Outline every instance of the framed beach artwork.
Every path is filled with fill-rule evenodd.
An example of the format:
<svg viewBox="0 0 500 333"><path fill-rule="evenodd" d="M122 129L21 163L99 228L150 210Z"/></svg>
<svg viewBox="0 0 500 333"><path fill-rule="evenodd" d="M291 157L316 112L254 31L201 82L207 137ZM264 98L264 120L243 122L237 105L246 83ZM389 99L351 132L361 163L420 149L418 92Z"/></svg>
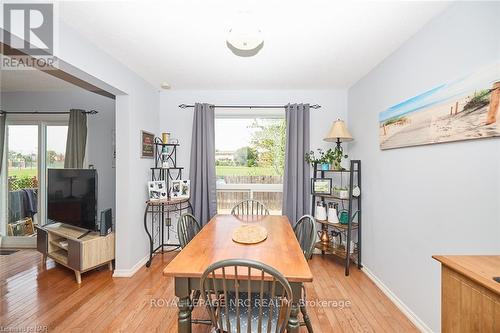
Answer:
<svg viewBox="0 0 500 333"><path fill-rule="evenodd" d="M482 138L496 137L500 136L500 63L496 63L453 81L441 85L391 107L379 114L379 127L380 149L388 149Z"/></svg>

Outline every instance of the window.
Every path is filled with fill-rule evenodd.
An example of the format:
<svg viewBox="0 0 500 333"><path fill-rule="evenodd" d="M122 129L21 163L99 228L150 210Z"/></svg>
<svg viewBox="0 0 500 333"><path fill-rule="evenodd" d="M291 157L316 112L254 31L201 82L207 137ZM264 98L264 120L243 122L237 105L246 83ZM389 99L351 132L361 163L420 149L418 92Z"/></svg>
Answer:
<svg viewBox="0 0 500 333"><path fill-rule="evenodd" d="M37 208L38 206L38 196L40 175L39 170L39 127L36 125L9 125L7 129L8 134L7 139L7 181L8 201L7 218L8 224L4 234L11 236L15 236L19 234L23 234L20 226L18 222L29 215L36 222L39 217ZM25 193L29 193L29 205L26 205L24 197ZM31 210L26 213L26 206Z"/></svg>
<svg viewBox="0 0 500 333"><path fill-rule="evenodd" d="M216 164L218 213L225 214L229 213L233 206L242 200L252 198L260 201L267 206L271 214L281 215L282 199L286 130L284 111L272 111L257 113L251 110L250 112L236 115L235 112L217 112L215 123L215 154Z"/></svg>
<svg viewBox="0 0 500 333"><path fill-rule="evenodd" d="M34 229L25 227L23 221L31 217L33 224L42 224L45 219L45 200L46 168L63 168L64 164L66 141L68 128L66 115L48 116L44 117L19 115L12 115L7 119L6 162L6 171L2 176L7 185L0 195L2 202L0 206L5 208L0 215L0 235L7 236L32 236Z"/></svg>
<svg viewBox="0 0 500 333"><path fill-rule="evenodd" d="M67 135L68 126L58 125L60 126L47 126L47 135L46 160L47 168L64 168L65 154L66 147Z"/></svg>

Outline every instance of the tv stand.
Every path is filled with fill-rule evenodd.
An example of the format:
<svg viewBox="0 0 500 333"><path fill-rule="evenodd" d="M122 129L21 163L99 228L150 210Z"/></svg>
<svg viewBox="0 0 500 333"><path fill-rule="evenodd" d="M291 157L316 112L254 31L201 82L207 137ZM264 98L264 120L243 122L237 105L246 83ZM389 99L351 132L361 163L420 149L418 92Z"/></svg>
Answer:
<svg viewBox="0 0 500 333"><path fill-rule="evenodd" d="M89 230L85 232L84 233L77 237L77 239L81 239L91 233L92 231Z"/></svg>
<svg viewBox="0 0 500 333"><path fill-rule="evenodd" d="M110 270L112 270L112 261L115 257L115 236L113 232L105 236L100 236L98 232L87 232L88 230L78 228L60 223L54 223L41 227L37 227L37 250L42 253L44 262L45 263L48 256L58 263L74 271L77 283L81 284L81 273L88 271L100 266L107 264Z"/></svg>

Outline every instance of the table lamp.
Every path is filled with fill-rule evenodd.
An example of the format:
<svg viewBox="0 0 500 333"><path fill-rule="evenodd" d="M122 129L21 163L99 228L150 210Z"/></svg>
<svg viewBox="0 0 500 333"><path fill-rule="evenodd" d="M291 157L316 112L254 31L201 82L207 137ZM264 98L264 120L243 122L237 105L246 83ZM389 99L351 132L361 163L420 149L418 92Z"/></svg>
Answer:
<svg viewBox="0 0 500 333"><path fill-rule="evenodd" d="M337 143L337 147L341 152L342 150L341 143L343 142L352 141L353 139L352 135L350 134L344 121L340 119L337 119L332 125L327 135L324 139L324 141L331 142L335 142Z"/></svg>
<svg viewBox="0 0 500 333"><path fill-rule="evenodd" d="M343 150L340 143L347 141L352 141L353 139L352 135L349 132L344 121L338 118L332 125L328 134L324 139L324 141L331 142L336 142L337 144L332 157L333 161L333 170L343 170L341 164L342 158L347 158L348 156L343 154Z"/></svg>

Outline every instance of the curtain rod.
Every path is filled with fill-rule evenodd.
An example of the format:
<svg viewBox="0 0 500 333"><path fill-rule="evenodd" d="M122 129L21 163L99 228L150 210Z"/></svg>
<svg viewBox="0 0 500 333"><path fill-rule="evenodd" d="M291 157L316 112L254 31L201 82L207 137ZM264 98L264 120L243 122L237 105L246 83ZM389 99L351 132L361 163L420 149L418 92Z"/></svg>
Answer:
<svg viewBox="0 0 500 333"><path fill-rule="evenodd" d="M30 111L18 111L20 112L12 111L8 111L0 110L0 115L7 114L55 114L67 114L71 113L68 111L64 111L60 112L56 111L36 111L38 110ZM86 111L84 110L81 111L86 114L92 114L90 115L96 114L99 112L95 110Z"/></svg>
<svg viewBox="0 0 500 333"><path fill-rule="evenodd" d="M278 106L272 106L252 105L212 105L212 107L219 108L244 108L255 109L276 108L286 108L287 106L288 105ZM194 108L194 105L180 104L178 107L183 109L190 108ZM312 109L317 109L321 108L321 106L317 104L310 105L311 110Z"/></svg>

